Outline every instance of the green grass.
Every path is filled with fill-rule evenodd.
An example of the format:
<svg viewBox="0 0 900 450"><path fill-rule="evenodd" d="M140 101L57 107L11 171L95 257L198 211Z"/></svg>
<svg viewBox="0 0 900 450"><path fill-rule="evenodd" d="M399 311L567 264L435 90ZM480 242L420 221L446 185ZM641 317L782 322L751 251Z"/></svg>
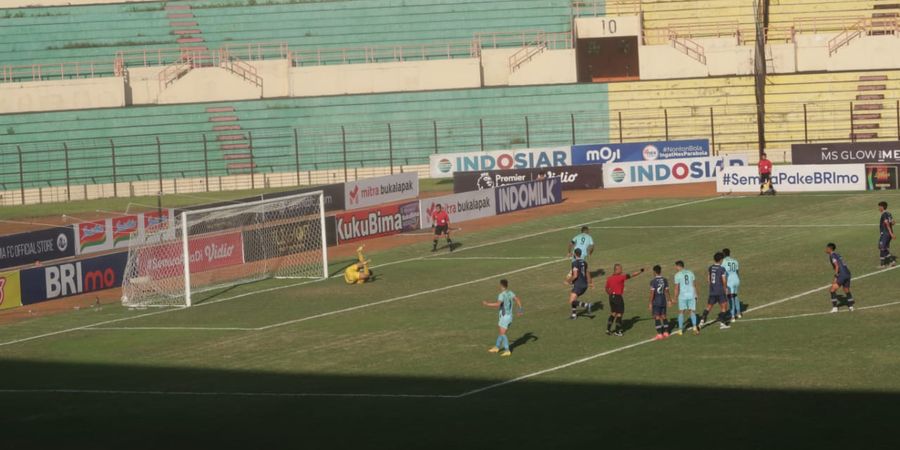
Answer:
<svg viewBox="0 0 900 450"><path fill-rule="evenodd" d="M107 211L124 212L136 210L140 211L156 208L157 197L153 196L133 197L111 198L60 203L50 203L34 205L0 208L0 220L16 220L67 215L76 217L81 214ZM248 197L268 193L297 189L296 187L279 188L183 194L165 194L162 199L162 206L173 208L225 201ZM429 193L447 191L452 191L452 179L420 179L420 192Z"/></svg>
<svg viewBox="0 0 900 450"><path fill-rule="evenodd" d="M831 279L823 245L833 240L855 274L853 291L861 308L900 301L900 269L877 273L875 203L882 198L897 204L900 195L839 195L723 198L684 204L685 200L643 200L603 206L577 213L556 214L548 207L545 218L457 237L463 246L455 253L428 254L429 241L373 254L378 280L366 286L346 286L338 279L292 287L285 281L267 281L199 297L201 307L155 314L107 306L25 321L0 327L0 343L126 318L106 325L130 330L82 329L0 347L3 448L158 448L168 445L213 448L712 448L895 448L885 429L893 424L900 391L900 340L896 333L900 306L764 321L749 320L825 312L831 307L823 290L757 310L761 306L824 286ZM569 264L559 259L578 224L592 222L598 250L589 261L594 270L621 262L628 270L660 263L670 277L674 260L683 258L702 277L714 251L728 245L742 264L742 299L749 311L731 330L708 327L702 334L643 344L654 332L646 307L648 274L629 282L626 295L628 331L622 339L604 336L605 311L569 322L562 278ZM525 304L526 314L513 322L510 339L521 342L510 359L486 353L496 336L496 312L479 306L481 300L494 299L499 278L506 277ZM143 392L47 392L52 389ZM350 262L332 260L333 273ZM238 298L242 294L269 288L279 289ZM599 290L588 293L590 300L604 299ZM193 328L246 328L250 330L198 330Z"/></svg>

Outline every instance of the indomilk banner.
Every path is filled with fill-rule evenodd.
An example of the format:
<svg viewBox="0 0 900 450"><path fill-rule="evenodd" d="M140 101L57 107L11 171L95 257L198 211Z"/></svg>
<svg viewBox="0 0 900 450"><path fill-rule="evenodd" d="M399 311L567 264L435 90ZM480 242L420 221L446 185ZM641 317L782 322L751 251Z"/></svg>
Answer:
<svg viewBox="0 0 900 450"><path fill-rule="evenodd" d="M344 184L345 196L345 209L350 210L385 204L418 197L419 193L419 182L417 173L413 172L358 180Z"/></svg>
<svg viewBox="0 0 900 450"><path fill-rule="evenodd" d="M559 178L548 178L548 179L526 182L495 188L496 200L496 211L498 215L521 210L542 206L560 203L562 200L562 184Z"/></svg>
<svg viewBox="0 0 900 450"><path fill-rule="evenodd" d="M891 142L841 143L809 144L792 144L792 164L837 164L860 163L877 163L900 164L900 140Z"/></svg>
<svg viewBox="0 0 900 450"><path fill-rule="evenodd" d="M517 169L482 172L457 172L453 173L454 183L454 192L458 193L479 190L536 180L541 174L549 178L558 177L562 180L562 190L591 189L603 188L603 176L602 165L598 164L591 165L570 166L540 169Z"/></svg>
<svg viewBox="0 0 900 450"><path fill-rule="evenodd" d="M773 166L772 182L776 191L781 192L862 191L867 189L865 165L857 164L846 164L842 165L797 165ZM760 186L758 171L757 167L726 167L717 178L717 192L759 192Z"/></svg>
<svg viewBox="0 0 900 450"><path fill-rule="evenodd" d="M440 204L450 217L450 224L486 217L494 216L496 213L494 188L487 189L430 198L420 200L420 207L422 214L420 226L424 229L433 227L432 214L436 205Z"/></svg>

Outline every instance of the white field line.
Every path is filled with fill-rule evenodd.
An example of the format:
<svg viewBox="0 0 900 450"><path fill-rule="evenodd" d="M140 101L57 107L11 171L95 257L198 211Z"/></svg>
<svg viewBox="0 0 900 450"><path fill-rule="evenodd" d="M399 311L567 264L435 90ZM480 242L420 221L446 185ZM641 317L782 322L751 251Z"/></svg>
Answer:
<svg viewBox="0 0 900 450"><path fill-rule="evenodd" d="M832 286L830 284L807 291L803 293L799 294L751 308L747 309L746 312L751 312L790 301L813 293L828 289ZM858 277L854 277L852 281L857 281L876 275L894 270L900 268L900 266L894 266L865 274Z"/></svg>
<svg viewBox="0 0 900 450"><path fill-rule="evenodd" d="M602 226L592 227L592 229L714 229L719 228L730 229L777 228L775 229L786 228L833 228L856 227L863 227L876 228L878 225L866 224L729 224L725 225L646 225L624 226Z"/></svg>
<svg viewBox="0 0 900 450"><path fill-rule="evenodd" d="M381 305L430 294L478 283L526 271L561 262L567 260L567 257L562 259L557 259L502 273L488 276L477 279L433 289L414 293L374 302L346 308L297 319L282 322L260 327L256 330L261 331L330 316Z"/></svg>
<svg viewBox="0 0 900 450"><path fill-rule="evenodd" d="M456 257L448 256L446 257L439 257L431 258L429 259L437 261L454 260L534 260L551 259L558 260L561 258L558 256L534 256L512 257L495 257L491 256L477 257Z"/></svg>
<svg viewBox="0 0 900 450"><path fill-rule="evenodd" d="M566 230L588 224L599 223L667 210L717 200L724 197L713 197L704 199L689 201L676 204L598 220L586 223L553 229L502 240L490 242L460 249L457 253L487 246L500 244ZM0 343L0 347L26 342L81 330L92 327L105 325L182 310L186 308L172 308L134 316L110 320L86 325L13 340ZM313 280L273 287L197 304L193 307L205 306L246 297L299 286L320 281L322 280ZM372 266L375 268L421 260L430 256L426 255L422 257L410 258L386 263L379 266Z"/></svg>
<svg viewBox="0 0 900 450"><path fill-rule="evenodd" d="M190 331L255 331L259 328L243 327L192 327L188 326L184 327L171 326L149 327L106 327L98 326L85 329L85 330L116 331L156 331L167 330Z"/></svg>
<svg viewBox="0 0 900 450"><path fill-rule="evenodd" d="M107 330L111 331L134 330L186 330L209 331L261 331L344 313L381 305L448 290L526 271L568 260L568 258L557 258L552 260L522 268L473 280L424 291L417 292L378 301L304 317L253 328L231 327L170 327L166 326L156 327L91 327L87 330Z"/></svg>
<svg viewBox="0 0 900 450"><path fill-rule="evenodd" d="M756 321L761 321L782 320L814 316L834 314L829 311L823 311L825 312L820 312L800 314L785 316L769 317L745 319L739 321L740 323ZM900 304L900 301L884 304L874 305L855 308L858 311L880 308L897 305ZM848 309L840 312L841 314L850 313Z"/></svg>
<svg viewBox="0 0 900 450"><path fill-rule="evenodd" d="M453 395L442 394L340 393L301 393L279 392L256 392L198 391L116 390L76 389L71 388L45 389L0 389L0 394L69 394L92 395L139 396L231 397L272 398L396 398L423 399L458 399L474 395L541 375L557 371L586 362L653 342L652 338L586 357L564 364L517 377L512 379ZM751 319L743 319L741 323L753 321L774 320L780 320L832 314L829 311L788 316ZM861 307L858 311L898 305L900 301L890 303Z"/></svg>
<svg viewBox="0 0 900 450"><path fill-rule="evenodd" d="M612 354L656 341L652 338L645 340L602 352L557 366L523 375L512 379L500 382L459 394L456 398L462 398L497 388L545 374L554 372ZM779 300L764 304L746 311L748 312L779 304L811 294L821 290L828 289L830 285L814 289ZM900 266L890 268L868 273L856 278L858 280L899 268ZM746 322L753 319L746 319L739 322Z"/></svg>

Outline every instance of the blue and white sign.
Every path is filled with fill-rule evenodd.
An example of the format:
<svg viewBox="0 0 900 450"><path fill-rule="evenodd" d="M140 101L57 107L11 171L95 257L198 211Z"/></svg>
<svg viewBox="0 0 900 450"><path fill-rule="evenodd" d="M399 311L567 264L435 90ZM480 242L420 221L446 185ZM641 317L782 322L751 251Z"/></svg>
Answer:
<svg viewBox="0 0 900 450"><path fill-rule="evenodd" d="M625 163L609 164L604 165L604 188L610 188L693 183L715 181L718 173L723 169L738 166L747 166L747 159L743 156L733 156L731 157L714 157Z"/></svg>
<svg viewBox="0 0 900 450"><path fill-rule="evenodd" d="M441 154L434 154L430 156L430 175L434 178L440 178L451 177L454 172L520 169L560 167L570 165L570 147L565 147L553 148L508 150L495 151Z"/></svg>
<svg viewBox="0 0 900 450"><path fill-rule="evenodd" d="M797 165L773 166L772 182L777 192L811 192L834 191L865 191L867 187L866 180L866 168L864 164L829 164L825 165ZM729 167L722 171L717 178L717 192L759 192L760 186L758 171L757 167Z"/></svg>
<svg viewBox="0 0 900 450"><path fill-rule="evenodd" d="M571 147L571 156L573 165L624 162L653 161L658 160L696 158L710 156L709 141L705 139L697 140L664 141L652 142L609 144L596 144L576 145Z"/></svg>
<svg viewBox="0 0 900 450"><path fill-rule="evenodd" d="M560 178L549 178L542 180L532 181L508 185L495 188L496 198L496 211L498 215L531 208L559 203L562 201L562 183Z"/></svg>

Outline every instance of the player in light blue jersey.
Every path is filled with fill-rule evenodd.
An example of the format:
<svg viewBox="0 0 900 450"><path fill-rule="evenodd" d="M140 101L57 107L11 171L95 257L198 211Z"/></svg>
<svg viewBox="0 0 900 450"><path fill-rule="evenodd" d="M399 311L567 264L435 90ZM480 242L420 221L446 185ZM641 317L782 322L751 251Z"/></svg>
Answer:
<svg viewBox="0 0 900 450"><path fill-rule="evenodd" d="M739 262L730 256L731 254L730 249L726 248L721 251L725 256L722 264L726 271L728 288L730 293L728 296L732 321L736 319L742 318L742 312L741 303L738 297L740 282L739 274L740 266Z"/></svg>
<svg viewBox="0 0 900 450"><path fill-rule="evenodd" d="M592 238L589 234L589 229L587 226L583 226L580 233L571 239L568 248L568 256L574 260L575 258L574 253L574 249L580 249L581 251L582 258L586 260L592 255L594 248L594 242Z"/></svg>
<svg viewBox="0 0 900 450"><path fill-rule="evenodd" d="M693 272L685 268L685 263L679 260L675 264L676 273L673 279L675 288L675 297L677 298L679 311L678 322L678 329L674 334L679 336L683 334L685 314L689 313L690 318L692 325L692 330L695 335L699 335L699 330L696 312L697 296L698 290L695 276Z"/></svg>
<svg viewBox="0 0 900 450"><path fill-rule="evenodd" d="M500 279L500 292L496 302L491 302L483 301L482 304L487 307L497 308L499 313L499 320L498 324L499 330L499 334L495 346L491 347L488 351L492 353L496 353L500 352L500 356L511 356L510 346L507 332L513 320L513 302L516 306L518 315L522 315L524 311L522 305L521 300L512 291L508 289L508 280Z"/></svg>

